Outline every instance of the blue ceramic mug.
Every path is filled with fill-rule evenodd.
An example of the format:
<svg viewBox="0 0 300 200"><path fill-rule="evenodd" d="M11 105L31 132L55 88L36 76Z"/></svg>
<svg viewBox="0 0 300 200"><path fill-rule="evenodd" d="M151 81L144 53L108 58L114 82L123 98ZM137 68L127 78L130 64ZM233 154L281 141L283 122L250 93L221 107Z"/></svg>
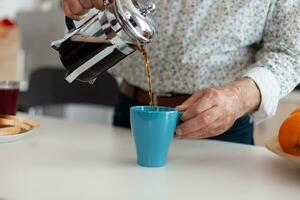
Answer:
<svg viewBox="0 0 300 200"><path fill-rule="evenodd" d="M175 108L159 106L136 106L130 108L130 116L131 128L136 148L137 156L137 163L142 166L147 167L161 167L166 165L169 147L174 135L176 127L180 120L179 120L181 112L175 109Z"/></svg>

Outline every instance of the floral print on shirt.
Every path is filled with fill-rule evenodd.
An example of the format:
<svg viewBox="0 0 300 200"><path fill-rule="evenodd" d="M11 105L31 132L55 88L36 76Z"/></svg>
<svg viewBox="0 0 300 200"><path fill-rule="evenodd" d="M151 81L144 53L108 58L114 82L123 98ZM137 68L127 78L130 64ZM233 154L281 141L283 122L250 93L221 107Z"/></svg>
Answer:
<svg viewBox="0 0 300 200"><path fill-rule="evenodd" d="M220 86L233 80L239 79L252 68L261 67L270 70L276 78L280 97L286 96L300 81L300 0L176 0L172 1L166 0L154 0L157 7L155 14L156 21L158 25L158 31L153 42L147 46L150 59L153 84L153 91L160 93L165 93L169 92L191 94L197 90L208 87ZM113 73L124 78L129 82L146 90L147 84L145 71L142 56L137 52L112 69Z"/></svg>

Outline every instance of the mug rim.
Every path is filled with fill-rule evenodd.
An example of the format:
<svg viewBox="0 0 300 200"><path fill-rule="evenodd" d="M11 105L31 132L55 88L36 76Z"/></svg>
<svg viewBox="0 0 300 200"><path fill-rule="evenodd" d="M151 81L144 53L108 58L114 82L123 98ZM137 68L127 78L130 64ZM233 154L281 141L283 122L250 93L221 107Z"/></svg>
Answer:
<svg viewBox="0 0 300 200"><path fill-rule="evenodd" d="M145 112L150 113L168 113L179 112L178 110L172 107L164 106L153 106L145 105L142 105L138 106L134 106L130 107L130 110L133 111ZM153 107L165 109L169 109L167 110L160 110L156 111L148 110L144 110L141 108L151 108Z"/></svg>

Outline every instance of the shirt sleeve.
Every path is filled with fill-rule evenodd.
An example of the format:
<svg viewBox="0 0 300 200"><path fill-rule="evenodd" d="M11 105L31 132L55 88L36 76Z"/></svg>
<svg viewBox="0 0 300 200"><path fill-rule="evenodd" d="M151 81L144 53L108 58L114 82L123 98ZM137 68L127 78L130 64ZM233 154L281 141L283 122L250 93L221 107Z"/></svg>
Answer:
<svg viewBox="0 0 300 200"><path fill-rule="evenodd" d="M256 82L261 94L261 103L258 110L251 114L255 123L258 123L265 119L274 115L275 113L280 99L290 93L300 81L300 0L276 0L270 8L270 10L260 46L261 48L256 55L255 62L249 69L244 76L251 78Z"/></svg>

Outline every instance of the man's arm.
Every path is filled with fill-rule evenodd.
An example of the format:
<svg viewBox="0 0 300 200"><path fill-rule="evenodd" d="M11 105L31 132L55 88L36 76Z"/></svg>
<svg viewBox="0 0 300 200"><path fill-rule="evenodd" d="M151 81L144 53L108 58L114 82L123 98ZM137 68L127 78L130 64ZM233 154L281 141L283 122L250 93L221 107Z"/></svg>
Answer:
<svg viewBox="0 0 300 200"><path fill-rule="evenodd" d="M182 105L176 108L185 111L182 116L184 123L177 127L176 133L182 138L205 138L219 135L229 129L236 119L247 113L254 111L253 116L256 123L275 114L279 99L291 92L300 81L300 0L277 0L272 7L268 17L267 23L264 31L261 51L257 53L255 62L241 80L235 81L219 88L213 88L200 91L196 93Z"/></svg>
<svg viewBox="0 0 300 200"><path fill-rule="evenodd" d="M256 123L274 115L276 111L279 99L291 92L300 81L300 0L276 0L269 15L268 23L266 25L263 36L262 47L256 56L256 62L252 65L250 70L245 75L245 77L250 77L256 82L261 94L261 103L257 112L253 113L253 117Z"/></svg>
<svg viewBox="0 0 300 200"><path fill-rule="evenodd" d="M194 139L206 138L216 136L221 134L228 130L232 126L236 119L240 118L246 113L256 110L260 103L260 92L254 81L250 78L244 78L232 82L222 87L205 89L197 92L181 105L176 107L178 109L184 111L181 118L185 122L178 126L176 132L179 138Z"/></svg>

